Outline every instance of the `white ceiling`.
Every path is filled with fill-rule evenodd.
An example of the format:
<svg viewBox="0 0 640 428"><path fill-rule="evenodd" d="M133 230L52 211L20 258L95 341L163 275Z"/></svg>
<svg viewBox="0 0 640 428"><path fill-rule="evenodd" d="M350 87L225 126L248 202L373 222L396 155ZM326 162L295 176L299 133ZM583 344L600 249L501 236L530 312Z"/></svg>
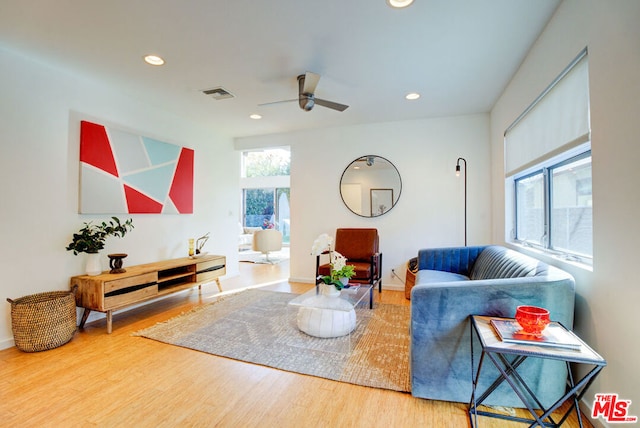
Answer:
<svg viewBox="0 0 640 428"><path fill-rule="evenodd" d="M139 99L213 126L222 133L235 137L335 126L488 112L561 1L555 0L417 0L408 8L394 11L382 0L51 0L0 0L0 46L78 75L101 80ZM257 104L298 97L296 76L310 70L322 75L315 96L351 106L342 113L319 106L306 113L294 102L261 107ZM214 100L200 91L221 85L236 96L232 99ZM150 52L163 56L167 64L161 67L146 66L141 57ZM415 91L423 95L417 101L405 101L404 94ZM249 118L250 113L260 113L264 119L256 121Z"/></svg>

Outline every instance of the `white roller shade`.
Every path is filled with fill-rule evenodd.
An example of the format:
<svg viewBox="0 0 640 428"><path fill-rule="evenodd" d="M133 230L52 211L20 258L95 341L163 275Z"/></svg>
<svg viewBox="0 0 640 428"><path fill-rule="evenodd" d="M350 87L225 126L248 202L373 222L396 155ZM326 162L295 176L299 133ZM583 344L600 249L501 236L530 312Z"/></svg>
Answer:
<svg viewBox="0 0 640 428"><path fill-rule="evenodd" d="M562 152L590 140L588 73L588 58L586 48L572 63L518 118L505 132L505 157L506 177L511 176Z"/></svg>

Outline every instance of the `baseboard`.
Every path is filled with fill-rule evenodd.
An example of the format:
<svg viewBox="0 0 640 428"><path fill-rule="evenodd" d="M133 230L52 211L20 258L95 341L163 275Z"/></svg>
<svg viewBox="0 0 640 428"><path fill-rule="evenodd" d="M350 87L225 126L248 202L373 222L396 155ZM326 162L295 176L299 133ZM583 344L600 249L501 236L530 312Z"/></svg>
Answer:
<svg viewBox="0 0 640 428"><path fill-rule="evenodd" d="M289 277L288 280L289 282L300 283L308 284L312 284L314 283L313 279L305 278L307 277L303 278Z"/></svg>
<svg viewBox="0 0 640 428"><path fill-rule="evenodd" d="M589 404L585 402L583 398L579 403L580 410L586 417L590 422L594 428L610 428L610 425L606 423L600 418L594 419L591 417L592 413L592 409Z"/></svg>
<svg viewBox="0 0 640 428"><path fill-rule="evenodd" d="M15 342L13 338L6 338L8 339L0 340L0 350L8 349L15 346Z"/></svg>

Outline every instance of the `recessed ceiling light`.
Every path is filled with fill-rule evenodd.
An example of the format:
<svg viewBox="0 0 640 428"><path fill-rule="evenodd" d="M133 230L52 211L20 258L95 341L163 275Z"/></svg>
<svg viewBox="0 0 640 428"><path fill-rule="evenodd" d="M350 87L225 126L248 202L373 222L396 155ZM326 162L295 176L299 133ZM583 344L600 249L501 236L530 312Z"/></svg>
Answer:
<svg viewBox="0 0 640 428"><path fill-rule="evenodd" d="M415 100L421 97L419 93L409 93L404 97L408 100Z"/></svg>
<svg viewBox="0 0 640 428"><path fill-rule="evenodd" d="M404 8L412 4L414 0L387 0L387 4L392 7L395 8Z"/></svg>
<svg viewBox="0 0 640 428"><path fill-rule="evenodd" d="M156 55L147 55L144 57L144 61L150 65L159 66L163 65L165 63L164 59Z"/></svg>
<svg viewBox="0 0 640 428"><path fill-rule="evenodd" d="M259 114L252 114L249 116L251 119L258 120L262 118L263 117Z"/></svg>

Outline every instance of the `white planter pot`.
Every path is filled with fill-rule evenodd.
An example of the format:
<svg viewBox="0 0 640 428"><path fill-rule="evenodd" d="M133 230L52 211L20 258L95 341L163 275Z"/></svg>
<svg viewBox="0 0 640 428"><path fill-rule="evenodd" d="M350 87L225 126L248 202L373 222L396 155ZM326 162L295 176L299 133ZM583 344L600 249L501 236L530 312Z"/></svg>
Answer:
<svg viewBox="0 0 640 428"><path fill-rule="evenodd" d="M321 285L320 283L320 291L322 295L329 297L336 297L340 296L340 290L336 289L336 287L332 284L326 284L322 283Z"/></svg>
<svg viewBox="0 0 640 428"><path fill-rule="evenodd" d="M87 253L86 262L86 274L90 276L94 276L98 275L102 273L102 269L100 257L100 253Z"/></svg>

